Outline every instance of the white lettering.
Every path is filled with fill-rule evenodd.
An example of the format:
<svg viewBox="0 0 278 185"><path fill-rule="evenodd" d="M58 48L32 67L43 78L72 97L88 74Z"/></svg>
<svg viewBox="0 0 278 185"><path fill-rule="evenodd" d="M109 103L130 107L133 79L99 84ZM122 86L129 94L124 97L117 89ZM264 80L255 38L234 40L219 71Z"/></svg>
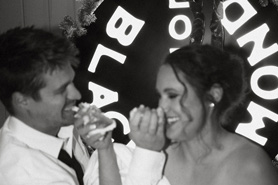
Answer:
<svg viewBox="0 0 278 185"><path fill-rule="evenodd" d="M101 56L105 55L110 57L116 60L120 63L123 64L125 62L126 56L119 53L115 51L103 46L104 45L98 44L97 48L92 59L88 68L89 71L93 73L94 73L101 57Z"/></svg>
<svg viewBox="0 0 278 185"><path fill-rule="evenodd" d="M278 67L274 66L267 66L259 68L255 71L254 72L251 77L251 87L254 93L260 97L264 99L272 100L278 98L278 87L274 90L269 91L265 90L263 90L259 87L258 82L258 81L261 77L265 75L269 75L276 76L278 81Z"/></svg>
<svg viewBox="0 0 278 185"><path fill-rule="evenodd" d="M118 93L110 90L92 82L89 82L89 83L88 87L91 92L92 90L93 96L93 100L92 104L93 104L99 108L103 107L104 106L118 101Z"/></svg>
<svg viewBox="0 0 278 185"><path fill-rule="evenodd" d="M123 115L117 112L113 111L108 111L110 112L106 112L105 115L110 118L114 118L119 120L123 126L123 132L125 135L129 133L130 131L129 122L127 118Z"/></svg>
<svg viewBox="0 0 278 185"><path fill-rule="evenodd" d="M240 134L264 146L267 141L267 138L260 136L256 134L256 130L264 127L263 118L269 118L274 121L277 122L278 120L278 115L262 107L251 101L247 109L251 115L252 117L252 121L249 123L242 123L237 127L235 131Z"/></svg>
<svg viewBox="0 0 278 185"><path fill-rule="evenodd" d="M178 15L174 17L171 21L169 25L169 33L171 36L173 38L177 40L183 40L187 38L191 33L192 29L191 21L190 20L187 16L183 15ZM185 29L183 33L179 34L176 31L175 26L177 22L178 21L182 21L184 23L185 27Z"/></svg>
<svg viewBox="0 0 278 185"><path fill-rule="evenodd" d="M190 7L189 2L187 1L181 2L177 2L174 0L169 0L169 8L172 9L182 8L186 8Z"/></svg>
<svg viewBox="0 0 278 185"><path fill-rule="evenodd" d="M246 22L257 13L256 11L248 1L249 0L230 0L228 1L224 1L223 4L223 19L221 20L222 24L230 35L231 35ZM242 16L237 20L232 22L228 20L226 13L226 11L227 7L234 3L237 3L243 8L244 12Z"/></svg>
<svg viewBox="0 0 278 185"><path fill-rule="evenodd" d="M124 46L127 46L131 44L143 26L145 22L134 17L122 8L119 6L114 13L110 19L107 24L106 31L109 36L118 40L118 42ZM117 23L121 23L121 25L117 27Z"/></svg>
<svg viewBox="0 0 278 185"><path fill-rule="evenodd" d="M262 48L263 46L263 42L266 35L269 30L269 27L264 22L264 24L254 30L250 32L238 39L237 40L237 41L241 48L244 44L245 44L251 41L254 41L254 49L253 49L251 54L248 58L248 60L251 66L253 66L263 59L269 56L278 51L278 47L276 43L266 49Z"/></svg>

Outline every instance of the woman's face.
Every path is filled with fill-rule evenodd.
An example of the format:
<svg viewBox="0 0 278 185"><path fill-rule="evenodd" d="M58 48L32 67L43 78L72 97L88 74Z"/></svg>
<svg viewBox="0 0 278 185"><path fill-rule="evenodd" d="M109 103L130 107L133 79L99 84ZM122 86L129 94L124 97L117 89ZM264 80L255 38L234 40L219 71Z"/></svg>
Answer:
<svg viewBox="0 0 278 185"><path fill-rule="evenodd" d="M185 87L178 81L172 68L168 65L164 65L160 67L157 78L156 88L160 96L159 102L159 106L163 108L165 112L167 120L166 131L166 136L170 139L176 141L188 141L193 139L197 137L204 125L205 119L205 112L203 104L200 99L195 92L193 88L188 82L187 80L180 76L182 80L185 85Z"/></svg>

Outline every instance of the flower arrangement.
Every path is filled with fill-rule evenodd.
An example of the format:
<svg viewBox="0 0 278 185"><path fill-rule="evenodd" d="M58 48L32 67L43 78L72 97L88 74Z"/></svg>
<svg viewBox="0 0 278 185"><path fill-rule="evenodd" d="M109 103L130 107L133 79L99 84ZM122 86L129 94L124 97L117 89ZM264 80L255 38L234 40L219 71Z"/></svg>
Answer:
<svg viewBox="0 0 278 185"><path fill-rule="evenodd" d="M75 0L81 2L81 6L78 10L77 15L77 21L73 21L75 20L73 18L69 16L65 16L63 21L59 24L59 28L63 30L63 35L65 35L69 40L73 40L77 37L79 37L86 34L88 32L87 31L86 27L90 25L91 23L95 22L97 18L96 17L94 13L95 11L104 0Z"/></svg>
<svg viewBox="0 0 278 185"><path fill-rule="evenodd" d="M265 7L269 5L269 1L270 2L275 5L278 10L278 0L259 0L260 5L263 7Z"/></svg>

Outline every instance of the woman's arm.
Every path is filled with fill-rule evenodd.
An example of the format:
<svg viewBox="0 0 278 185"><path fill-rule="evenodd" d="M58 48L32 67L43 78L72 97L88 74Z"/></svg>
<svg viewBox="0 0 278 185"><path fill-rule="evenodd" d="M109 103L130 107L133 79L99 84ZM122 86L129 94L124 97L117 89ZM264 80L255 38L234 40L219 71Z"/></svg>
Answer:
<svg viewBox="0 0 278 185"><path fill-rule="evenodd" d="M111 140L111 138L112 132L109 132L105 138L104 138L102 147L100 147L96 150L98 150L99 168L99 184L102 185L121 185L121 177L120 175L115 152L113 148L113 144Z"/></svg>
<svg viewBox="0 0 278 185"><path fill-rule="evenodd" d="M76 115L75 126L79 134L85 142L88 145L96 149L98 153L98 161L99 165L98 172L98 179L93 183L99 185L121 185L121 179L115 153L113 148L112 137L112 131L116 126L116 122L108 118L103 114L102 114L100 110L94 106L92 106L85 104L81 104Z"/></svg>
<svg viewBox="0 0 278 185"><path fill-rule="evenodd" d="M113 146L115 153L119 170L118 171L121 177L122 184L125 185L170 185L166 179L163 179L163 172L165 161L165 157L164 153L148 150L138 147L132 148L120 143L113 143ZM88 164L86 171L85 170L84 183L86 185L99 185L100 175L100 170L99 166L100 160L99 156L98 151L94 152ZM105 167L109 168L108 166Z"/></svg>
<svg viewBox="0 0 278 185"><path fill-rule="evenodd" d="M130 120L131 128L131 137L138 147L134 151L129 150L127 146L121 145L120 152L118 150L114 151L114 145L111 140L111 132L104 136L103 140L100 140L101 136L97 134L88 136L88 134L93 128L87 125L79 126L79 132L87 144L97 149L97 153L94 153L91 159L85 174L85 184L90 185L122 184L125 185L157 185L158 183L162 185L168 185L168 183L160 183L160 181L163 177L163 169L165 162L165 155L161 151L165 143L163 115L162 110L158 111L143 108L139 108L138 111L134 110Z"/></svg>

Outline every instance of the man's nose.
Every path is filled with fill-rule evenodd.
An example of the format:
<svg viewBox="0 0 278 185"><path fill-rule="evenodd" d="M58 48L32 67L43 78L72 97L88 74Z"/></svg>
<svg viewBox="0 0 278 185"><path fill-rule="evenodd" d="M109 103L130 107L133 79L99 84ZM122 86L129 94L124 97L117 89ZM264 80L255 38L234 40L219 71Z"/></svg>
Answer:
<svg viewBox="0 0 278 185"><path fill-rule="evenodd" d="M74 84L71 84L69 88L68 99L75 100L80 100L81 99L81 95L79 91L75 86Z"/></svg>

